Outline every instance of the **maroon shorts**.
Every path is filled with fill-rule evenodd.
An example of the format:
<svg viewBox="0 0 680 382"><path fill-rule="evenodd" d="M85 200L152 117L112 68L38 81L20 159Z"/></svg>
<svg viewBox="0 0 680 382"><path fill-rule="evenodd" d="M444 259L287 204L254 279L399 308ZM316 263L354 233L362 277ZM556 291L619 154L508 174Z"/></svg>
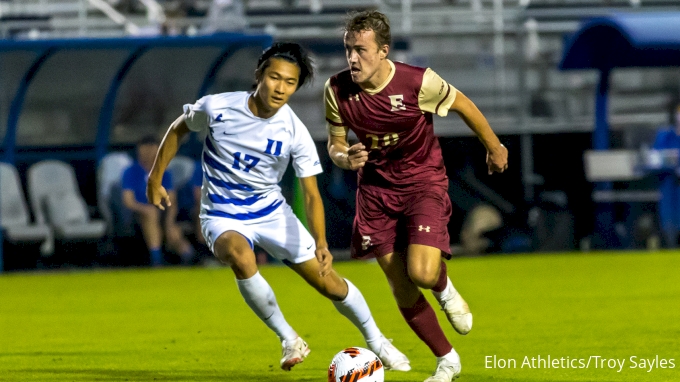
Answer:
<svg viewBox="0 0 680 382"><path fill-rule="evenodd" d="M363 258L380 257L396 251L403 251L411 244L419 244L439 248L447 259L451 257L450 242L447 226L452 211L450 198L445 187L433 187L423 191L400 194L389 194L372 189L359 189L357 193L356 212L353 227L351 254L353 258Z"/></svg>

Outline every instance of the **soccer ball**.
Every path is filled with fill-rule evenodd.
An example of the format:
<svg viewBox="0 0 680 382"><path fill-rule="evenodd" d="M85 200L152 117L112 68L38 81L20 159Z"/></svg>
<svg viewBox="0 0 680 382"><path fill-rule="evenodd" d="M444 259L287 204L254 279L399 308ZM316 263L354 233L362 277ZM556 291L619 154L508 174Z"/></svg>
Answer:
<svg viewBox="0 0 680 382"><path fill-rule="evenodd" d="M351 347L343 350L335 355L329 367L328 374L328 382L384 382L384 368L382 363L375 353L367 349L358 347Z"/></svg>

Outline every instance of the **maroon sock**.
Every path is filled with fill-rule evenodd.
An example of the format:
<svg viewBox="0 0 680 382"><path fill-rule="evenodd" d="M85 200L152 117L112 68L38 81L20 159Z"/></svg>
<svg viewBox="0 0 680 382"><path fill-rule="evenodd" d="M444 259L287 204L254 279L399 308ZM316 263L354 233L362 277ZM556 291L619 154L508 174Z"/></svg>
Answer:
<svg viewBox="0 0 680 382"><path fill-rule="evenodd" d="M448 276L447 275L447 268L446 264L442 261L441 264L439 277L437 283L433 286L431 290L435 292L443 292L447 285Z"/></svg>
<svg viewBox="0 0 680 382"><path fill-rule="evenodd" d="M435 356L440 357L448 353L452 350L452 346L444 334L438 321L435 312L421 293L419 298L412 308L399 308L402 315L410 327L417 335L431 350Z"/></svg>

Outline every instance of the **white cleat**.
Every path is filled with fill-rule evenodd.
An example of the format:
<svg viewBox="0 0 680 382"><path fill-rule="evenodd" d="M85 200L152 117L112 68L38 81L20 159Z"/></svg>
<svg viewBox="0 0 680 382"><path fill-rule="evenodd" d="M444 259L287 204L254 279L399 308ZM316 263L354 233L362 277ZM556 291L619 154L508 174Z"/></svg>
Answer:
<svg viewBox="0 0 680 382"><path fill-rule="evenodd" d="M437 357L437 367L433 375L425 380L424 382L449 382L453 381L459 377L462 369L459 356L453 349L450 353L442 357Z"/></svg>
<svg viewBox="0 0 680 382"><path fill-rule="evenodd" d="M369 348L379 357L383 364L385 370L406 371L411 370L409 359L394 346L390 340L382 336L377 348L372 348L369 344Z"/></svg>
<svg viewBox="0 0 680 382"><path fill-rule="evenodd" d="M462 335L469 333L472 328L473 319L468 305L459 293L454 289L450 279L448 279L446 288L443 292L439 293L433 291L433 294L439 303L447 318L455 330Z"/></svg>
<svg viewBox="0 0 680 382"><path fill-rule="evenodd" d="M297 364L302 363L304 359L311 352L307 344L301 337L297 337L296 339L288 341L282 341L282 352L283 356L280 362L282 369L289 372L291 368Z"/></svg>

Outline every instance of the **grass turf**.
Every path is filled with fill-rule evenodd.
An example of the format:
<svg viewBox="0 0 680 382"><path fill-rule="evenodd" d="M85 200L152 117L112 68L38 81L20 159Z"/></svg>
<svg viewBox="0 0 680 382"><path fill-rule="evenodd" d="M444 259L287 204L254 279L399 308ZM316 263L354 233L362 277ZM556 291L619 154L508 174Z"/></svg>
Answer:
<svg viewBox="0 0 680 382"><path fill-rule="evenodd" d="M260 270L273 287L286 318L309 343L312 351L308 359L289 373L279 370L280 346L274 334L259 321L240 298L230 269L175 268L5 274L0 276L0 381L325 381L327 365L335 353L347 346L365 346L357 330L326 301L291 271L281 266L268 266ZM499 256L449 261L449 275L470 304L475 318L474 330L467 336L457 336L441 312L437 312L445 332L463 359L463 381L680 381L680 255L669 253L604 253L592 254ZM381 271L375 263L336 263L336 268L362 290L382 331L411 359L413 369L410 373L386 372L386 381L422 381L434 370L435 359L401 319ZM522 361L540 357L591 362L585 368L528 368ZM653 359L672 359L675 368L633 367L632 356L639 367L641 358ZM516 368L493 368L493 358L516 361ZM596 356L624 361L623 367L608 368L609 361L596 364Z"/></svg>

